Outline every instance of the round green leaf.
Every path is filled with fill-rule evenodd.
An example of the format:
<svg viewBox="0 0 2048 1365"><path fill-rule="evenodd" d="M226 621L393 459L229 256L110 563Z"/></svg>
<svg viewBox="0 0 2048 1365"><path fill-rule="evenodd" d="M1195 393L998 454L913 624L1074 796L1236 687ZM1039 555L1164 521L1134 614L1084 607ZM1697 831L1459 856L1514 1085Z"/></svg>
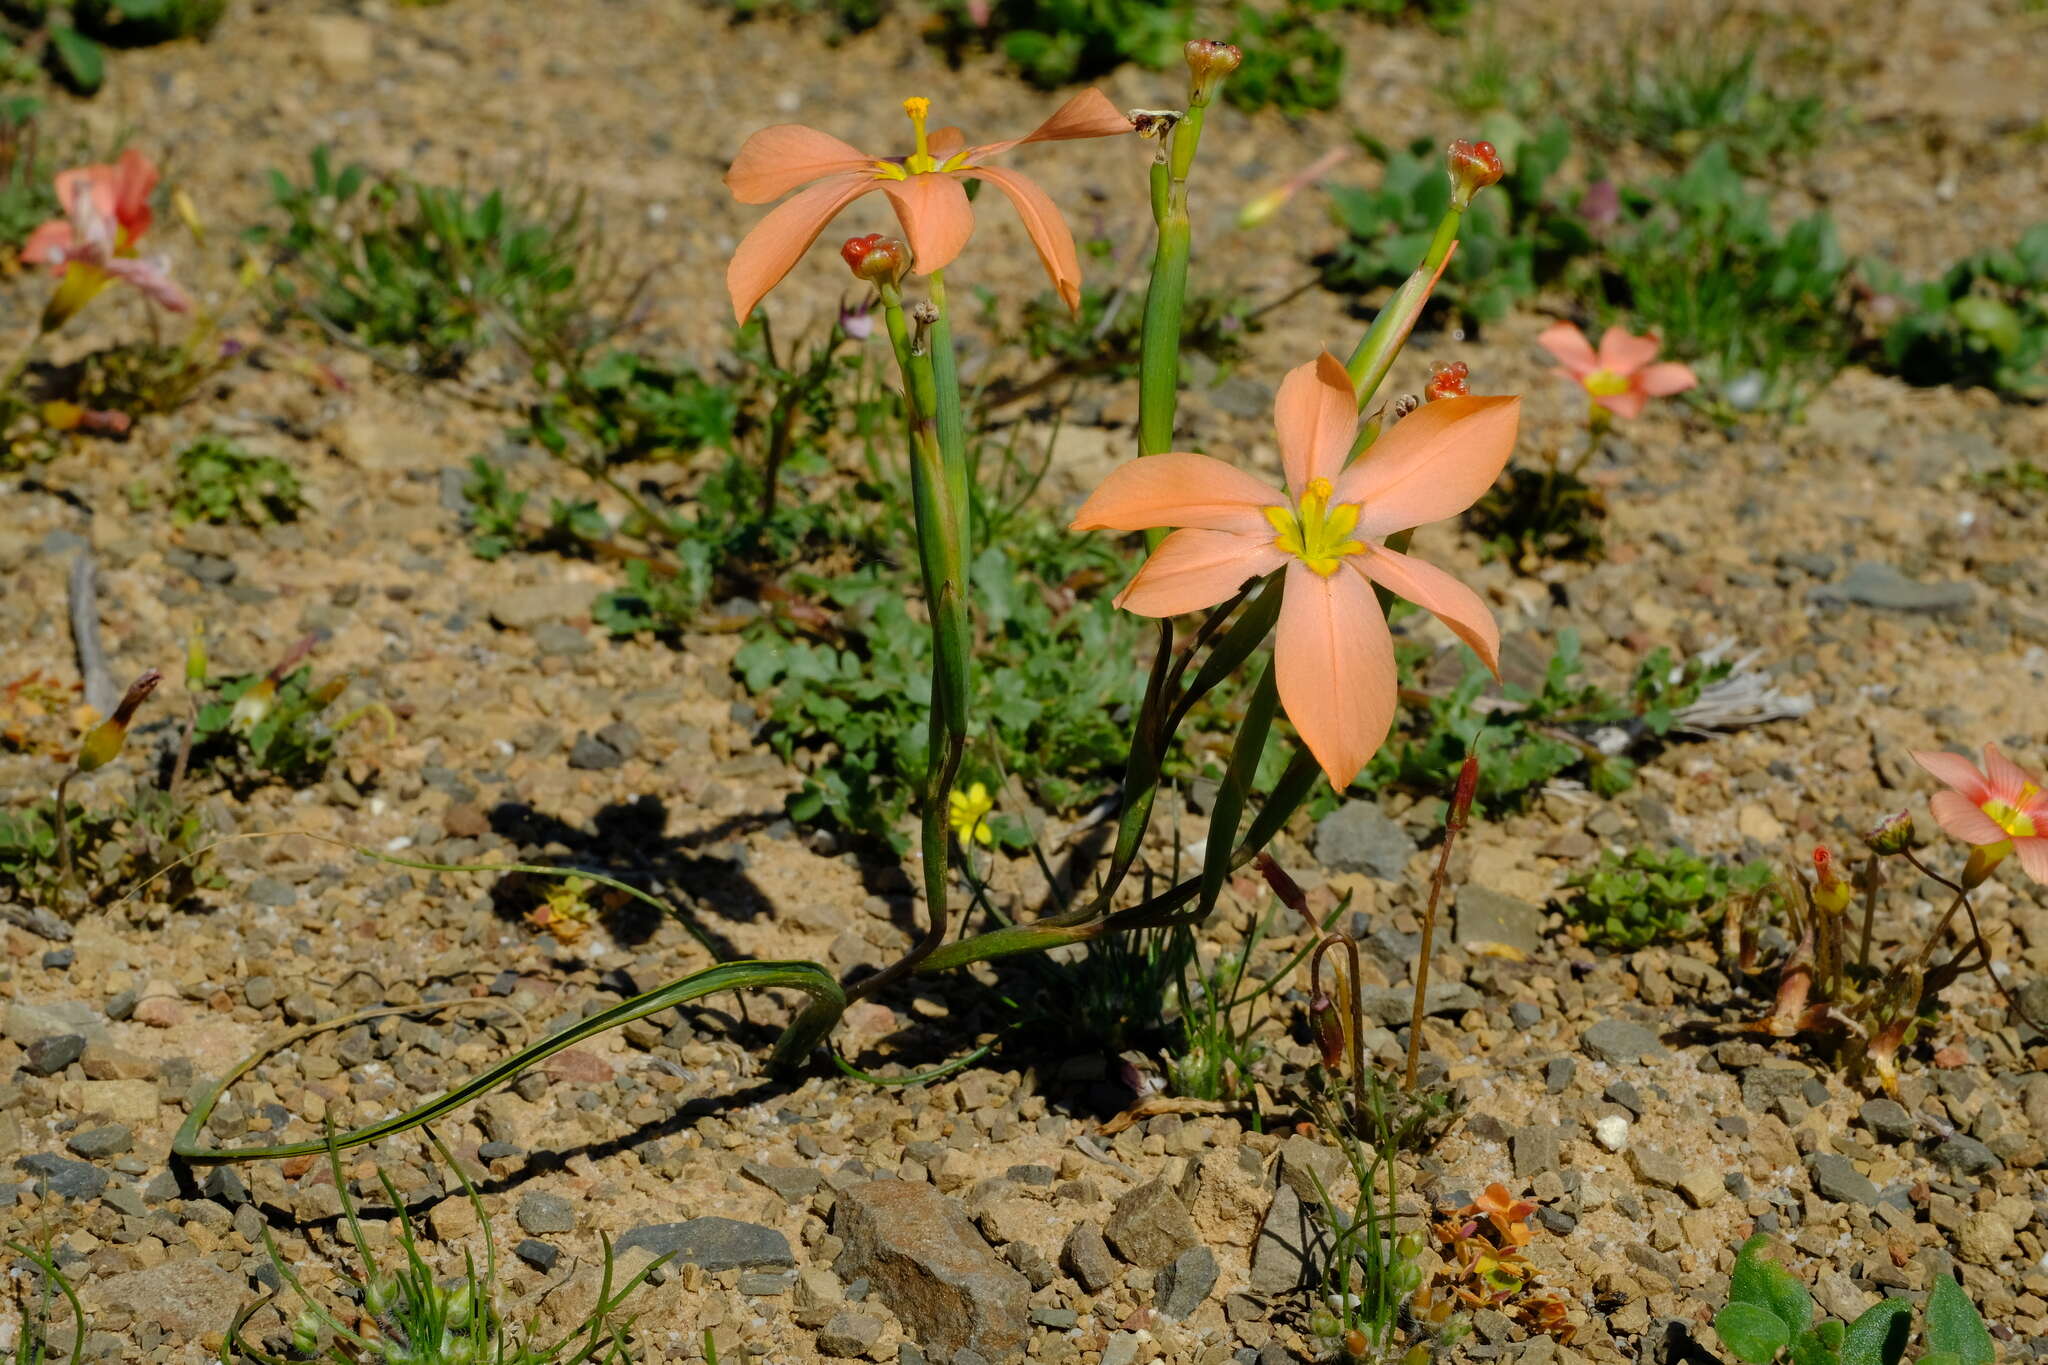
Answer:
<svg viewBox="0 0 2048 1365"><path fill-rule="evenodd" d="M1778 1315L1753 1303L1735 1302L1724 1307L1715 1317L1714 1325L1724 1344L1740 1359L1750 1365L1769 1365L1789 1342L1791 1333Z"/></svg>

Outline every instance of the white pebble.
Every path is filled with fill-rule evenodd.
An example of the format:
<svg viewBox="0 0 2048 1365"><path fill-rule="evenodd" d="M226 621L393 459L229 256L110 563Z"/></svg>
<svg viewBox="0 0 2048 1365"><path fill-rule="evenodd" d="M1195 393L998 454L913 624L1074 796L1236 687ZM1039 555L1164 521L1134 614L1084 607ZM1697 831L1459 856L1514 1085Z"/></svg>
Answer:
<svg viewBox="0 0 2048 1365"><path fill-rule="evenodd" d="M1611 1153L1620 1153L1627 1143L1630 1124L1627 1119L1617 1114L1610 1114L1599 1119L1595 1125L1595 1135L1602 1146Z"/></svg>

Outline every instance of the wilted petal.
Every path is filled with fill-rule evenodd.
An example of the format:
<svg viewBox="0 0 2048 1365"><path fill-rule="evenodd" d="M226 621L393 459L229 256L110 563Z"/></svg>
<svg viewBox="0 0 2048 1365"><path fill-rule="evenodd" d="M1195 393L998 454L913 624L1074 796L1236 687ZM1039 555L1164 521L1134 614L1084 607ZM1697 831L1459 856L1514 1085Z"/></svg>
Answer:
<svg viewBox="0 0 2048 1365"><path fill-rule="evenodd" d="M1289 564L1274 649L1279 700L1300 736L1339 793L1347 788L1388 735L1396 708L1397 677L1391 638L1371 588L1360 574L1339 571L1325 578L1297 560Z"/></svg>
<svg viewBox="0 0 2048 1365"><path fill-rule="evenodd" d="M1698 385L1697 375L1685 364L1673 362L1663 362L1646 366L1635 378L1635 385L1645 394L1658 397L1668 396L1689 390Z"/></svg>
<svg viewBox="0 0 2048 1365"><path fill-rule="evenodd" d="M1932 794L1928 802L1936 822L1950 835L1971 845L1991 845L2005 842L2010 836L1978 806L1956 791L1943 791Z"/></svg>
<svg viewBox="0 0 2048 1365"><path fill-rule="evenodd" d="M761 129L747 138L723 180L727 187L744 204L772 202L797 187L825 177L871 167L875 160L842 140L800 124L780 124Z"/></svg>
<svg viewBox="0 0 2048 1365"><path fill-rule="evenodd" d="M1973 805L1980 804L1991 796L1992 791L1984 776L1969 759L1946 751L1912 751L1910 755L1914 761L1938 780L1952 788Z"/></svg>
<svg viewBox="0 0 2048 1365"><path fill-rule="evenodd" d="M901 181L885 180L875 182L890 197L913 253L915 272L925 275L948 266L958 255L971 235L974 224L973 212L962 185L949 174L916 173Z"/></svg>
<svg viewBox="0 0 2048 1365"><path fill-rule="evenodd" d="M1654 337L1632 335L1619 326L1610 326L1602 335L1598 354L1599 366L1623 376L1630 375L1654 361L1660 346Z"/></svg>
<svg viewBox="0 0 2048 1365"><path fill-rule="evenodd" d="M1441 399L1422 406L1387 430L1338 480L1335 501L1362 504L1358 534L1374 539L1461 513L1490 488L1512 453L1519 421L1519 397L1472 396Z"/></svg>
<svg viewBox="0 0 2048 1365"><path fill-rule="evenodd" d="M974 164L1025 143L1109 136L1133 132L1130 119L1094 87L1071 98L1040 126L1023 137L978 146L969 150L968 161Z"/></svg>
<svg viewBox="0 0 2048 1365"><path fill-rule="evenodd" d="M789 272L826 226L849 202L880 187L881 182L864 173L830 178L799 193L769 212L742 240L727 268L726 279L737 322L743 322L758 302Z"/></svg>
<svg viewBox="0 0 2048 1365"><path fill-rule="evenodd" d="M1280 384L1275 403L1275 429L1290 494L1297 499L1307 484L1317 477L1335 480L1343 469L1355 439L1358 423L1356 394L1343 362L1325 350L1311 363L1291 369Z"/></svg>
<svg viewBox="0 0 2048 1365"><path fill-rule="evenodd" d="M1495 676L1499 676L1499 630L1493 614L1476 592L1447 572L1421 559L1376 546L1365 554L1349 557L1344 561L1389 590L1432 613L1472 649Z"/></svg>
<svg viewBox="0 0 2048 1365"><path fill-rule="evenodd" d="M189 296L170 278L168 258L113 257L104 262L102 268L109 274L131 285L155 302L173 312L187 312L191 306Z"/></svg>
<svg viewBox="0 0 2048 1365"><path fill-rule="evenodd" d="M1574 324L1558 320L1539 335L1537 342L1556 359L1568 374L1575 378L1582 378L1600 368L1599 359L1582 331Z"/></svg>
<svg viewBox="0 0 2048 1365"><path fill-rule="evenodd" d="M1071 529L1132 531L1160 527L1189 527L1273 538L1275 532L1262 513L1263 507L1287 505L1286 497L1257 478L1221 460L1197 453L1167 453L1130 460L1110 473L1077 511Z"/></svg>
<svg viewBox="0 0 2048 1365"><path fill-rule="evenodd" d="M1184 529L1167 536L1152 553L1132 581L1116 598L1116 605L1140 615L1160 618L1208 608L1228 599L1248 581L1263 577L1281 567L1287 557L1272 544L1270 535L1263 538L1223 531Z"/></svg>
<svg viewBox="0 0 2048 1365"><path fill-rule="evenodd" d="M1014 205L1054 286L1070 310L1079 310L1081 292L1080 265L1073 238L1057 206L1037 183L1015 172L987 166L958 174L980 178L996 185Z"/></svg>

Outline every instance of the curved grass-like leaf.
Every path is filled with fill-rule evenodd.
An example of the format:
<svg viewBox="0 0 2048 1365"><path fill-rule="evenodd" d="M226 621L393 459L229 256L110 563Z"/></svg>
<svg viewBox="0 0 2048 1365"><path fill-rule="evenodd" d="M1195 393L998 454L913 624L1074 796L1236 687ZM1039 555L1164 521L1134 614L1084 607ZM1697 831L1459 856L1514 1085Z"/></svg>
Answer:
<svg viewBox="0 0 2048 1365"><path fill-rule="evenodd" d="M199 1098L172 1142L172 1154L197 1166L318 1154L358 1147L429 1123L513 1080L534 1064L612 1028L720 991L772 987L793 988L811 996L815 1004L806 1013L844 1010L844 994L837 980L820 965L806 961L739 961L706 968L592 1015L518 1052L500 1064L427 1103L383 1120L326 1138L261 1147L215 1148L200 1145L205 1125L228 1087L274 1052L303 1036L349 1025L366 1016L362 1013L289 1032L241 1062ZM435 1003L381 1007L365 1014L407 1013L438 1007ZM450 1001L449 1005L499 1002Z"/></svg>

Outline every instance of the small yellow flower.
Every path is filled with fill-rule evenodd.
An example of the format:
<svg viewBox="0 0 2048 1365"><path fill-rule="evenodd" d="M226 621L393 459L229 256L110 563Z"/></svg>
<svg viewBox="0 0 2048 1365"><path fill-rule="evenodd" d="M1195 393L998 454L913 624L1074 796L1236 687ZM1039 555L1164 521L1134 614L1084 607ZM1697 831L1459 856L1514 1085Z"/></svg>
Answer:
<svg viewBox="0 0 2048 1365"><path fill-rule="evenodd" d="M985 819L994 809L994 802L984 783L975 782L964 792L955 789L949 796L949 826L962 844L977 841L985 846L993 843L993 833Z"/></svg>

